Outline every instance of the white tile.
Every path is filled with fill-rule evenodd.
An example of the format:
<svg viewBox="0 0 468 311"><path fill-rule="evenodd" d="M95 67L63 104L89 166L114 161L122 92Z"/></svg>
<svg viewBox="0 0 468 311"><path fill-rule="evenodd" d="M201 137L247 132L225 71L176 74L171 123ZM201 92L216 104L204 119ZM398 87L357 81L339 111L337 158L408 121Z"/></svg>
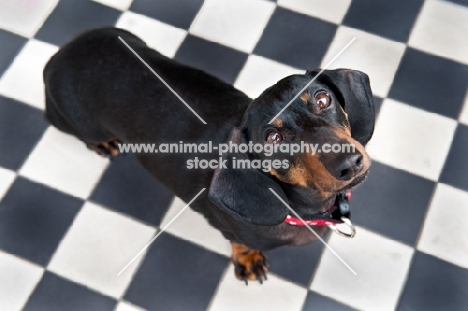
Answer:
<svg viewBox="0 0 468 311"><path fill-rule="evenodd" d="M437 181L449 151L457 123L455 120L436 114L427 112L422 110L396 101L391 99L385 99L382 105L377 123L372 139L366 148L370 156L374 159L385 164L398 168L434 181Z"/></svg>
<svg viewBox="0 0 468 311"><path fill-rule="evenodd" d="M122 28L127 30L139 37L150 47L156 50L162 54L169 57L173 57L181 44L187 35L186 31L169 25L143 15L137 14L130 12L124 12L117 22L116 27Z"/></svg>
<svg viewBox="0 0 468 311"><path fill-rule="evenodd" d="M123 11L127 10L130 6L133 1L134 0L91 0L97 2L98 2L107 6Z"/></svg>
<svg viewBox="0 0 468 311"><path fill-rule="evenodd" d="M250 55L246 63L235 82L235 87L246 93L246 94L252 98L256 98L267 88L273 85L283 78L293 74L304 74L306 70L301 70L281 64L275 61L256 55Z"/></svg>
<svg viewBox="0 0 468 311"><path fill-rule="evenodd" d="M468 8L445 1L437 1L432 0L426 1L411 33L408 44L410 46L429 53L448 58L467 64L468 64L468 22Z"/></svg>
<svg viewBox="0 0 468 311"><path fill-rule="evenodd" d="M468 268L468 226L465 225L468 218L468 193L444 184L438 184L427 215L425 221L420 239L417 248L422 251L448 261L465 268Z"/></svg>
<svg viewBox="0 0 468 311"><path fill-rule="evenodd" d="M395 310L401 290L404 285L413 252L413 248L386 238L361 228L357 228L357 233L353 240L333 234L329 240L329 245L356 271L357 275L352 274L328 249L324 252L311 285L311 289L319 293L363 311L368 310Z"/></svg>
<svg viewBox="0 0 468 311"><path fill-rule="evenodd" d="M34 181L45 184L49 186L77 197L84 198L88 197L96 185L109 162L108 160L87 149L84 143L72 136L59 131L53 127L49 127L20 170L20 175L24 176Z"/></svg>
<svg viewBox="0 0 468 311"><path fill-rule="evenodd" d="M340 26L322 62L321 66L323 67L332 59L350 42L353 37L357 39L328 67L329 69L344 68L353 69L362 71L369 75L373 93L380 97L385 98L393 82L394 76L404 52L405 48L404 44L385 39L356 29Z"/></svg>
<svg viewBox="0 0 468 311"><path fill-rule="evenodd" d="M45 101L43 77L43 69L50 57L57 52L59 47L43 42L32 39L27 43L16 57L13 62L0 79L0 94L13 98L26 103L43 110L45 106Z"/></svg>
<svg viewBox="0 0 468 311"><path fill-rule="evenodd" d="M468 89L467 92L465 96L464 104L463 105L462 110L459 116L459 122L464 123L462 124L468 125Z"/></svg>
<svg viewBox="0 0 468 311"><path fill-rule="evenodd" d="M277 0L278 5L300 13L305 14L327 21L338 24L341 22L347 11L351 3L351 0L336 0L332 1L326 0Z"/></svg>
<svg viewBox="0 0 468 311"><path fill-rule="evenodd" d="M307 295L307 289L281 279L271 273L268 274L268 280L261 284L257 282L249 282L248 287L241 281L235 278L233 266L230 265L220 283L217 292L208 311L236 311L240 310L244 311L271 310L279 310L300 311Z"/></svg>
<svg viewBox="0 0 468 311"><path fill-rule="evenodd" d="M0 2L0 27L10 31L12 31L24 36L29 37L33 36L37 30L41 27L43 22L55 7L59 0L36 0L32 1L22 0L4 0Z"/></svg>
<svg viewBox="0 0 468 311"><path fill-rule="evenodd" d="M202 37L211 41L218 42L245 52L251 52L254 48L275 8L275 4L264 0L206 0L200 11L191 25L189 32Z"/></svg>
<svg viewBox="0 0 468 311"><path fill-rule="evenodd" d="M0 202L14 181L16 176L15 172L12 171L4 168L0 167Z"/></svg>
<svg viewBox="0 0 468 311"><path fill-rule="evenodd" d="M118 298L125 292L143 256L141 256L118 277L117 274L149 241L155 235L156 229L135 221L129 218L103 208L87 201L77 216L75 220L59 246L48 267L49 270L78 283L82 284L104 294Z"/></svg>
<svg viewBox="0 0 468 311"><path fill-rule="evenodd" d="M137 307L127 302L121 301L117 304L117 305L114 311L144 311L144 309Z"/></svg>
<svg viewBox="0 0 468 311"><path fill-rule="evenodd" d="M40 280L43 274L43 269L40 267L9 254L0 251L0 310L11 311L21 310L35 287Z"/></svg>
<svg viewBox="0 0 468 311"><path fill-rule="evenodd" d="M175 236L192 242L214 252L230 256L231 254L231 250L230 243L222 235L220 231L209 225L207 221L202 215L188 208L165 230L169 233ZM187 204L177 197L173 201L162 221L160 227L163 228L175 217L177 213L183 209Z"/></svg>

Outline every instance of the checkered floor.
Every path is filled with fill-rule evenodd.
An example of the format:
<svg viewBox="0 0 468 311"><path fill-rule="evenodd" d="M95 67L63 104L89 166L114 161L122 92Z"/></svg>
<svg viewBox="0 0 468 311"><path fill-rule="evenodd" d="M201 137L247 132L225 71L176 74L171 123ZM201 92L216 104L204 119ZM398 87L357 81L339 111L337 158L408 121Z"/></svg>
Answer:
<svg viewBox="0 0 468 311"><path fill-rule="evenodd" d="M468 215L468 12L467 1L280 0L276 2L263 0L45 0L27 1L3 0L0 6L0 310L100 310L289 310L466 310L468 305ZM284 76L323 65L355 35L358 39L331 66L359 69L369 74L379 112L375 134L368 148L374 162L369 179L353 195L353 220L358 226L357 236L351 240L334 235L328 235L327 241L359 274L354 276L318 242L305 247L279 249L269 252L272 271L265 285L251 284L247 287L235 279L229 260L229 245L216 230L208 226L200 215L188 210L168 228L142 257L118 278L116 273L185 205L142 169L132 156L121 157L110 163L87 150L83 144L47 125L43 118L44 103L42 69L47 60L64 43L81 30L104 25L115 25L130 30L163 54L207 71L234 85L253 97Z"/></svg>

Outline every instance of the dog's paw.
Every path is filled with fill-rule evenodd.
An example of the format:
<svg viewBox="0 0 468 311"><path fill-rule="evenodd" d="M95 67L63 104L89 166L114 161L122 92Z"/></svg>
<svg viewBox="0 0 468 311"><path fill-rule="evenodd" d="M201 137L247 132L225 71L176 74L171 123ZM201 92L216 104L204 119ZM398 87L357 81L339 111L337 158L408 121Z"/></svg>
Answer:
<svg viewBox="0 0 468 311"><path fill-rule="evenodd" d="M118 156L120 153L118 145L121 143L119 140L112 140L110 141L98 143L88 143L86 144L88 148L89 149L104 157L108 157L112 158Z"/></svg>
<svg viewBox="0 0 468 311"><path fill-rule="evenodd" d="M253 281L256 280L263 284L263 280L267 280L266 274L268 270L268 266L267 259L266 255L260 251L256 250L247 249L240 252L233 252L232 259L234 265L236 277L240 280L243 280L247 286L249 280Z"/></svg>

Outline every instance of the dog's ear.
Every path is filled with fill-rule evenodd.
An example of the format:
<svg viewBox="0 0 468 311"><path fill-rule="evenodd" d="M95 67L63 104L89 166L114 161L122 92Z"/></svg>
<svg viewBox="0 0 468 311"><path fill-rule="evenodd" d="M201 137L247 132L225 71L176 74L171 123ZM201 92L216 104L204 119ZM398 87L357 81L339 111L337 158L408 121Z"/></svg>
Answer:
<svg viewBox="0 0 468 311"><path fill-rule="evenodd" d="M239 169L233 167L233 162L240 160L249 160L247 153L224 153L222 159L226 161L226 168L217 167L213 176L208 194L211 201L223 211L239 221L246 222L257 225L268 226L278 225L283 222L288 214L288 209L268 188L272 189L287 203L286 196L277 182L267 175L256 169ZM231 132L228 142L231 141L238 145L244 141L241 131L235 127Z"/></svg>
<svg viewBox="0 0 468 311"><path fill-rule="evenodd" d="M355 140L359 141L362 145L366 145L371 138L373 134L375 122L375 109L373 97L368 76L361 71L345 69L339 69L335 70L325 70L325 75L329 77L332 83L336 85L342 96L343 103L343 107L347 114L351 129L351 135Z"/></svg>

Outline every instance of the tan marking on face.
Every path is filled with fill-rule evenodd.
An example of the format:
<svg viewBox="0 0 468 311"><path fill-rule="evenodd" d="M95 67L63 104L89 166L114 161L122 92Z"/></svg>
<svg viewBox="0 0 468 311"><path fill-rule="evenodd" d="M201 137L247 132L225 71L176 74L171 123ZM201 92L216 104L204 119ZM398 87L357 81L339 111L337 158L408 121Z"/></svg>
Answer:
<svg viewBox="0 0 468 311"><path fill-rule="evenodd" d="M309 103L310 99L310 95L306 92L305 92L300 95L300 99L306 104Z"/></svg>
<svg viewBox="0 0 468 311"><path fill-rule="evenodd" d="M272 169L270 170L270 174L275 177L279 180L285 183L303 186L307 188L308 184L302 173L299 169L292 167L290 167L286 174L287 175L280 175L276 170Z"/></svg>
<svg viewBox="0 0 468 311"><path fill-rule="evenodd" d="M345 131L346 135L348 135L350 138L351 136L351 129L350 131L349 127L345 126L342 127L343 131L344 133Z"/></svg>
<svg viewBox="0 0 468 311"><path fill-rule="evenodd" d="M327 197L331 192L327 189L334 189L339 186L339 182L331 175L320 160L320 156L317 154L313 155L308 153L301 156L299 163L291 166L285 175L281 175L274 169L270 170L270 174L279 180L285 183L302 186L303 187L310 187L312 186L319 191L319 196Z"/></svg>
<svg viewBox="0 0 468 311"><path fill-rule="evenodd" d="M290 181L291 184L294 184L306 187L309 185L309 176L308 172L301 167L299 166L294 166L290 168L288 172L287 177Z"/></svg>
<svg viewBox="0 0 468 311"><path fill-rule="evenodd" d="M338 104L338 105L340 109L345 115L345 116L348 121L348 115L346 111L344 109L341 104Z"/></svg>
<svg viewBox="0 0 468 311"><path fill-rule="evenodd" d="M351 131L349 127L345 126L343 126L342 129L345 133L346 134L349 136L351 136ZM339 107L341 111L342 111L345 116L345 117L349 124L349 118L347 113L340 104Z"/></svg>
<svg viewBox="0 0 468 311"><path fill-rule="evenodd" d="M282 127L283 125L283 121L281 119L277 118L271 123L276 127Z"/></svg>
<svg viewBox="0 0 468 311"><path fill-rule="evenodd" d="M279 180L285 183L303 186L303 187L307 187L308 185L307 181L301 173L300 170L293 167L290 167L286 175L280 175L276 170L272 169L270 170L270 174L275 177Z"/></svg>
<svg viewBox="0 0 468 311"><path fill-rule="evenodd" d="M339 180L332 176L320 159L320 154L313 154L308 153L302 155L299 160L295 165L291 166L285 175L281 175L275 170L271 169L270 174L279 180L286 183L297 185L304 187L310 187L312 186L319 191L320 196L325 197L334 194L336 190L346 187L353 179L346 181ZM362 172L363 175L370 167L370 159L362 145L351 137L349 130L339 128L341 129L332 129L336 136L349 143L354 145L357 151L363 155L363 162L364 166Z"/></svg>
<svg viewBox="0 0 468 311"><path fill-rule="evenodd" d="M272 169L270 170L270 174L275 177L279 180L285 183L303 186L303 187L307 187L308 186L308 182L306 176L305 178L306 172L304 171L303 173L302 169L297 167L291 166L288 170L286 174L284 175L279 174L276 170Z"/></svg>
<svg viewBox="0 0 468 311"><path fill-rule="evenodd" d="M342 187L342 182L334 178L326 168L320 159L320 156L317 154L313 155L309 154L306 154L303 164L303 166L309 173L309 182L322 192L325 196L332 192L336 189Z"/></svg>
<svg viewBox="0 0 468 311"><path fill-rule="evenodd" d="M340 138L355 146L356 151L357 151L362 154L363 158L363 167L362 172L364 173L369 169L371 162L370 158L365 149L363 145L351 137L351 133L347 131L342 130L342 131L336 129L332 129L335 134Z"/></svg>

